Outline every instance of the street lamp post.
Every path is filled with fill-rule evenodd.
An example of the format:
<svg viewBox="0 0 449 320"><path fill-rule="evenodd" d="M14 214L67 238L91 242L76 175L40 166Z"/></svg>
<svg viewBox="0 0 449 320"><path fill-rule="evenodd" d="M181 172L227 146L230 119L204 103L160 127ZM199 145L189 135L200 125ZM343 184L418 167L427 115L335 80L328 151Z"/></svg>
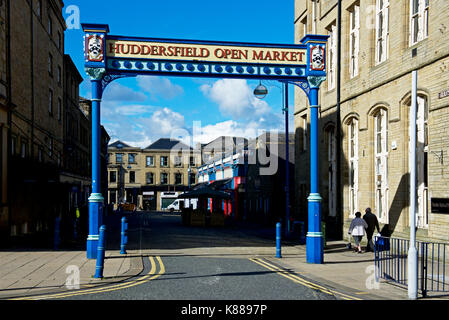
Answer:
<svg viewBox="0 0 449 320"><path fill-rule="evenodd" d="M286 221L285 225L286 235L288 235L291 229L290 222L290 189L289 156L289 132L288 119L289 115L288 100L288 83L283 83L285 94L284 105L282 110L283 110L285 117L285 146L286 150L285 167L286 165L285 172L285 179L286 179L285 183L286 205ZM265 98L268 93L267 88L260 82L258 87L254 91L254 95L259 99ZM282 88L280 88L281 92L282 94Z"/></svg>

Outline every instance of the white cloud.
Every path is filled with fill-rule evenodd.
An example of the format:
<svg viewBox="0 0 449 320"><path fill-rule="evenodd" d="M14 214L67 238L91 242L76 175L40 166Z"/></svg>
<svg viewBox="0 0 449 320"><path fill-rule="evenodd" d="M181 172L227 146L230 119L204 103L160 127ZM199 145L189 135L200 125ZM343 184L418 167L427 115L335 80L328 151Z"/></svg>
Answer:
<svg viewBox="0 0 449 320"><path fill-rule="evenodd" d="M213 85L205 84L199 87L204 95L213 101L218 104L221 113L225 116L229 116L235 119L248 119L262 116L268 114L271 110L268 104L264 101L258 99L253 95L253 91L249 86L246 80L228 79L217 80Z"/></svg>
<svg viewBox="0 0 449 320"><path fill-rule="evenodd" d="M228 120L214 124L210 124L205 126L194 129L193 142L195 146L198 143L207 143L221 136L231 136L249 138L255 138L265 131L278 131L280 128L280 121L273 121L271 124L264 120L260 121L240 122L232 120Z"/></svg>
<svg viewBox="0 0 449 320"><path fill-rule="evenodd" d="M166 99L172 99L184 93L184 89L180 86L172 83L170 80L165 77L147 76L142 76L137 78L137 82L139 87L145 92L149 93L153 99L157 99L159 97Z"/></svg>
<svg viewBox="0 0 449 320"><path fill-rule="evenodd" d="M177 129L184 128L185 124L184 116L167 108L163 108L154 112L150 118L142 119L142 123L146 126L146 130L151 132L155 134L158 134L162 137L167 137L171 135L173 131Z"/></svg>
<svg viewBox="0 0 449 320"><path fill-rule="evenodd" d="M142 102L147 100L147 96L143 93L138 91L134 91L134 90L117 82L111 82L106 88L103 94L103 101L115 101L120 102L129 101Z"/></svg>

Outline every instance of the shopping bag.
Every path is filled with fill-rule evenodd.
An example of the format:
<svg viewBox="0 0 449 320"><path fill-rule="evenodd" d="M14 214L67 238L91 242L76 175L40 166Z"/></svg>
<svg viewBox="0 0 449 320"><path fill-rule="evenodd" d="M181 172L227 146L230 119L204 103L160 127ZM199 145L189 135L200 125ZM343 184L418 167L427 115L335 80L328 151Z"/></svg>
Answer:
<svg viewBox="0 0 449 320"><path fill-rule="evenodd" d="M377 251L379 252L384 251L389 251L390 249L390 239L385 237L376 236L375 241L376 252Z"/></svg>

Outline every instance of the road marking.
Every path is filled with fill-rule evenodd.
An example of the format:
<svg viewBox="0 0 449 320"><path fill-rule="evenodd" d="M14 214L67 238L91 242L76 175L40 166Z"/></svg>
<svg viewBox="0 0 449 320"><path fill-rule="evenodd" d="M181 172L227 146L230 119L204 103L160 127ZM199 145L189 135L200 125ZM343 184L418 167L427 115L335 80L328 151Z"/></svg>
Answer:
<svg viewBox="0 0 449 320"><path fill-rule="evenodd" d="M248 259L268 269L277 273L282 276L291 280L294 282L298 283L312 289L317 290L330 295L337 295L346 300L363 300L334 290L329 289L317 284L313 283L302 278L295 274L271 264L264 260L259 258Z"/></svg>
<svg viewBox="0 0 449 320"><path fill-rule="evenodd" d="M136 286L155 279L159 277L165 273L165 267L160 257L158 255L156 259L159 265L159 271L156 275L156 264L153 257L149 257L151 264L151 268L150 272L146 275L139 278L135 280L115 285L104 287L103 288L89 289L84 290L75 292L65 292L57 294L35 296L19 298L9 299L12 300L38 300L57 299L75 296L82 295L91 294L102 293L119 290Z"/></svg>

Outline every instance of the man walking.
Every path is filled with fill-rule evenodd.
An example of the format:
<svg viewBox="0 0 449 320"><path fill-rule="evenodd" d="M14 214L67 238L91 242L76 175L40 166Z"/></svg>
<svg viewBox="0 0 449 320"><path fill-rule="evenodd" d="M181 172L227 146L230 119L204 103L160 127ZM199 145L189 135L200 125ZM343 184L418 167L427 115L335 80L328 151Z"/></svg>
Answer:
<svg viewBox="0 0 449 320"><path fill-rule="evenodd" d="M366 251L368 252L370 251L374 251L374 245L372 239L374 233L375 227L380 234L380 230L378 220L376 216L376 215L371 212L371 208L367 208L365 211L365 216L364 214L363 218L366 222L368 226L366 230L368 243Z"/></svg>

